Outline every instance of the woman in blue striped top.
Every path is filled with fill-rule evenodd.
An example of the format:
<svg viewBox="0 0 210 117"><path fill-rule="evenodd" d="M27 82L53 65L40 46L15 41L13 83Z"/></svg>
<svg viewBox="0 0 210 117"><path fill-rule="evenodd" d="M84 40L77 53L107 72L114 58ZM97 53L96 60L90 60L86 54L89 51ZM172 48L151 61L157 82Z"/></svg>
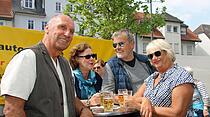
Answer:
<svg viewBox="0 0 210 117"><path fill-rule="evenodd" d="M127 101L128 108L129 107L135 108L139 110L140 110L141 117L150 117L154 116L163 117L182 117L189 116L187 117L193 116L192 103L193 89L194 81L191 75L182 67L177 64L174 63L176 58L173 50L170 44L166 42L167 41L161 39L157 39L149 43L146 49L149 58L152 64L156 69L157 71L151 75L146 79L144 83L138 90L136 94Z"/></svg>

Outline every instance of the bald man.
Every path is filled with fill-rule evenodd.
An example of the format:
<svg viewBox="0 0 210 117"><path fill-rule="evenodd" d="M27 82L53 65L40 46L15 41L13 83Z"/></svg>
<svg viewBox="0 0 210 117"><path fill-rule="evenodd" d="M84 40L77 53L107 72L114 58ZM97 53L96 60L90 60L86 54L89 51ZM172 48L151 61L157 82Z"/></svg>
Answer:
<svg viewBox="0 0 210 117"><path fill-rule="evenodd" d="M6 117L60 117L93 116L90 110L83 105L77 97L75 97L74 86L72 79L72 75L71 70L69 64L65 58L61 56L63 50L67 49L71 42L73 38L74 30L74 21L68 16L62 14L52 17L48 23L45 28L45 33L43 39L36 45L27 49L26 49L15 55L8 65L6 69L3 77L1 83L1 95L5 96L5 106L3 111Z"/></svg>

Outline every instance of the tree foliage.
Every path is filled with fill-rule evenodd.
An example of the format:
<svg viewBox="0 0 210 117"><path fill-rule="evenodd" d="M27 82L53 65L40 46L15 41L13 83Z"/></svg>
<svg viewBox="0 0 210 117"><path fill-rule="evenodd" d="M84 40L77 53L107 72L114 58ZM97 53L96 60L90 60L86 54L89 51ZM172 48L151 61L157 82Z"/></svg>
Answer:
<svg viewBox="0 0 210 117"><path fill-rule="evenodd" d="M83 34L85 29L85 35L93 37L97 36L101 37L105 39L110 39L112 33L118 30L123 29L128 29L133 33L142 34L149 33L152 29L156 27L163 26L164 24L164 18L162 14L165 10L166 9L162 9L161 11L157 9L155 14L149 14L148 8L150 8L146 5L142 5L142 1L130 0L68 0L70 3L66 6L65 13L69 15L79 24L80 30L77 34ZM143 10L145 14L144 19L140 21L137 21L135 15L139 10ZM70 10L72 6L70 5L73 5L73 10L71 13Z"/></svg>

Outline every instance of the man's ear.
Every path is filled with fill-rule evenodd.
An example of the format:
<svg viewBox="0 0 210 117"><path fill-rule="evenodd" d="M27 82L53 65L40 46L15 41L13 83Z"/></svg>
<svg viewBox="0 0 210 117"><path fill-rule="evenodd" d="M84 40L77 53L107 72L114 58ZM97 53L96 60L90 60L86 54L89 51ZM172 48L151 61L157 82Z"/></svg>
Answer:
<svg viewBox="0 0 210 117"><path fill-rule="evenodd" d="M47 24L44 29L45 33L48 34L49 30L49 26Z"/></svg>

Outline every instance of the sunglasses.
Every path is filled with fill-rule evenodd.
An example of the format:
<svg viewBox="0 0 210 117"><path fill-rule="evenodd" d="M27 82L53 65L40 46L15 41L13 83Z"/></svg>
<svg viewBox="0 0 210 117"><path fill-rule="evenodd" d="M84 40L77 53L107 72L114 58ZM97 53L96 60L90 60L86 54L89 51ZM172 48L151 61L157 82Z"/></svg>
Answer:
<svg viewBox="0 0 210 117"><path fill-rule="evenodd" d="M125 42L121 42L117 43L113 43L113 47L116 48L118 44L119 47L124 47L125 46Z"/></svg>
<svg viewBox="0 0 210 117"><path fill-rule="evenodd" d="M151 59L153 58L153 54L154 55L157 57L161 56L161 51L157 51L151 54L148 54L148 58Z"/></svg>
<svg viewBox="0 0 210 117"><path fill-rule="evenodd" d="M100 66L96 66L98 67L93 67L94 71L96 69L100 69L102 67Z"/></svg>
<svg viewBox="0 0 210 117"><path fill-rule="evenodd" d="M88 54L90 55L80 56L77 57L85 57L83 58L88 59L92 58L97 59L97 54Z"/></svg>

